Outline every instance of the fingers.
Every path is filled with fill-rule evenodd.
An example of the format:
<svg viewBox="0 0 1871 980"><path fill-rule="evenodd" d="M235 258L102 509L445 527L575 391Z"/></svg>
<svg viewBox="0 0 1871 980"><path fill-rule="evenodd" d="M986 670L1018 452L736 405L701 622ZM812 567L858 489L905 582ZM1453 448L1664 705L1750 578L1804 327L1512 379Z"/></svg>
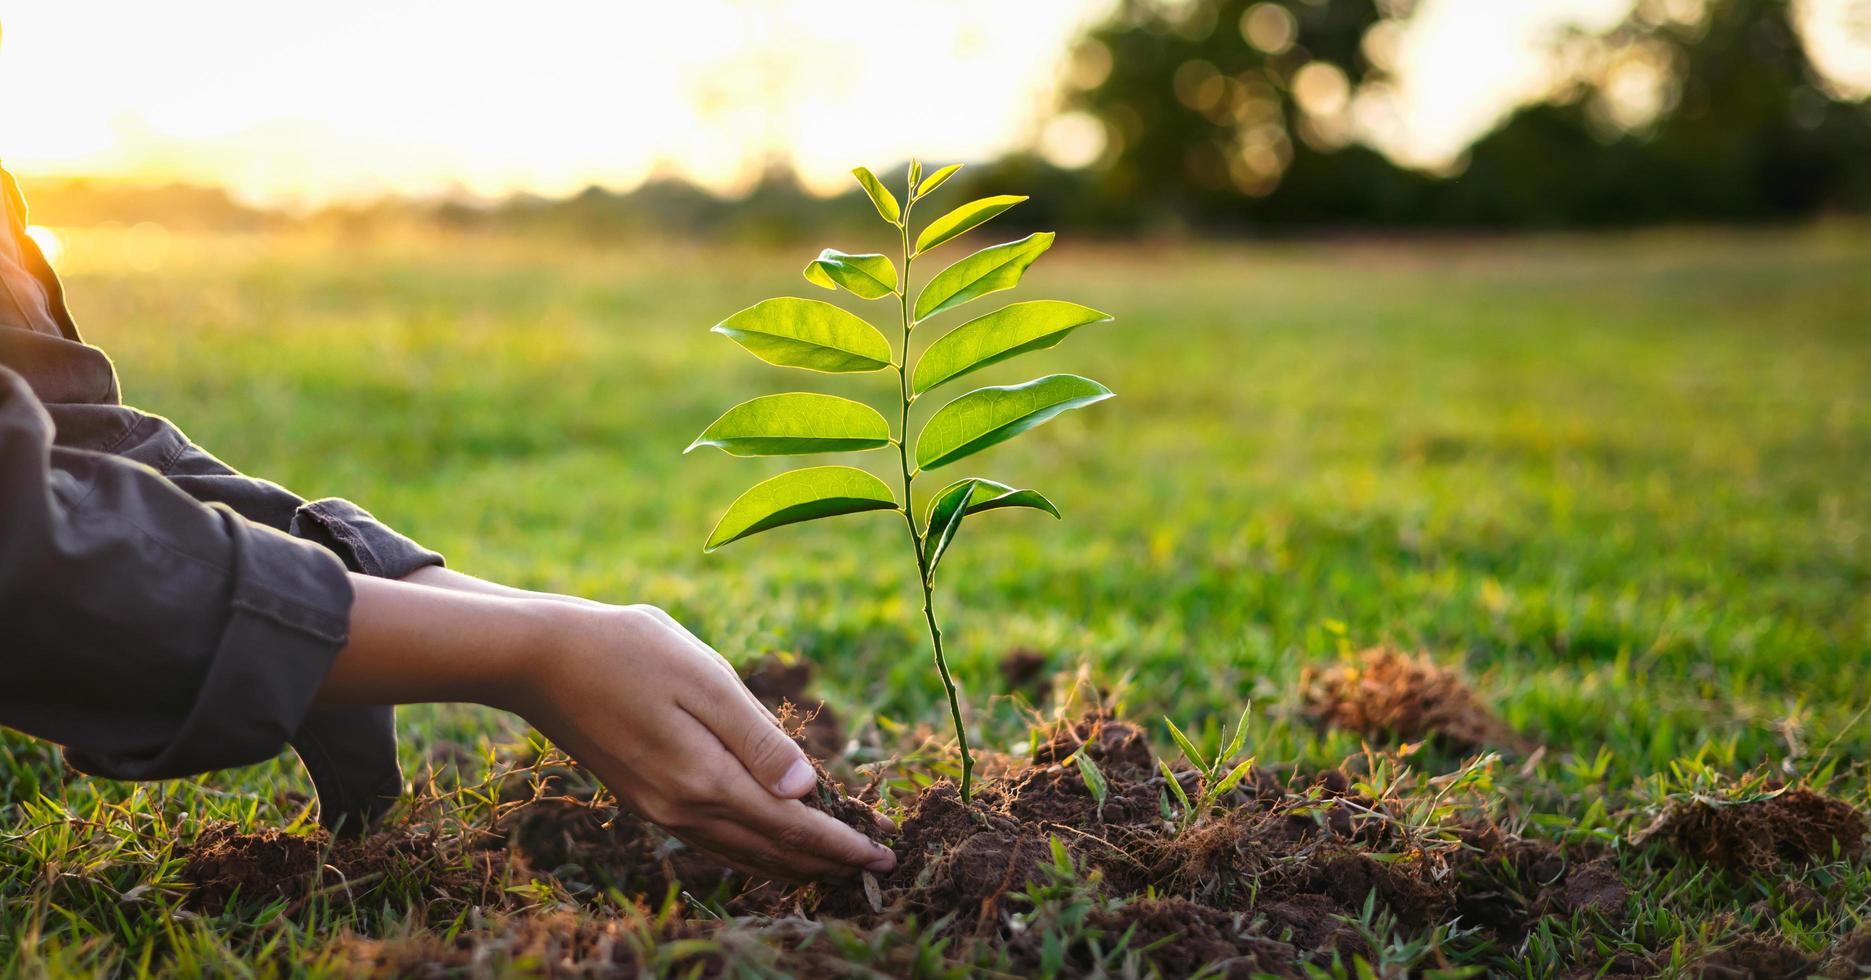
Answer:
<svg viewBox="0 0 1871 980"><path fill-rule="evenodd" d="M819 782L816 771L801 749L762 711L722 689L728 685L716 678L712 683L705 682L699 697L686 696L691 692L680 692L677 697L682 707L720 741L754 780L772 794L783 799L797 799L812 791Z"/></svg>
<svg viewBox="0 0 1871 980"><path fill-rule="evenodd" d="M740 865L757 867L762 873L785 878L847 876L861 868L883 872L895 866L895 854L847 825L794 799L777 798L701 718L686 709L675 712L662 731L671 741L667 756L681 761L671 768L685 777L665 784L662 798L639 811L701 846L727 855ZM755 716L746 722L748 730L771 732L780 741L768 744L804 756L772 723Z"/></svg>
<svg viewBox="0 0 1871 980"><path fill-rule="evenodd" d="M896 866L895 854L833 818L795 801L774 801L782 810L771 818L774 822L747 823L724 818L707 821L694 832L706 841L706 845L740 863L753 865L769 876L793 880L853 876L862 869L884 874Z"/></svg>

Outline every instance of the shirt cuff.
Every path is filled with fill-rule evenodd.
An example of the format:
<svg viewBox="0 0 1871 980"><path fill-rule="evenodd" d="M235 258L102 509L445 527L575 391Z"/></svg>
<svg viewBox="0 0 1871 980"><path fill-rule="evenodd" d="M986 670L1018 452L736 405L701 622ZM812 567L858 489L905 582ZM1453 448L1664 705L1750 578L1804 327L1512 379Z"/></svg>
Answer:
<svg viewBox="0 0 1871 980"><path fill-rule="evenodd" d="M232 545L232 585L228 617L197 698L173 739L153 754L100 756L74 751L66 753L74 767L95 775L128 780L168 779L206 771L258 763L272 758L302 725L333 661L347 640L353 592L344 567L325 549L242 519L218 504L214 509L225 522Z"/></svg>
<svg viewBox="0 0 1871 980"><path fill-rule="evenodd" d="M384 525L368 512L347 500L335 497L305 503L297 509L290 522L289 531L294 536L318 543L340 556L351 570L375 577L400 579L422 567L445 564L442 555L419 544Z"/></svg>

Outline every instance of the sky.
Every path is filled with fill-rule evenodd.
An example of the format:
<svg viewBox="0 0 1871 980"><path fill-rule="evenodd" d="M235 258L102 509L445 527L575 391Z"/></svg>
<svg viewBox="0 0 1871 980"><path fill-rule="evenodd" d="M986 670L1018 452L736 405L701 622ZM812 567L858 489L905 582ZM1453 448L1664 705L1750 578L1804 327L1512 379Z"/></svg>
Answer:
<svg viewBox="0 0 1871 980"><path fill-rule="evenodd" d="M0 160L21 173L99 175L223 184L251 202L306 205L392 193L436 195L564 194L594 183L622 190L658 173L679 173L719 191L743 186L771 158L786 157L814 190L840 190L852 165L883 166L915 154L932 161L980 159L1032 143L1053 105L1072 37L1110 8L1110 0L688 0L678 3L451 0L328 0L318 5L192 0L163 4L64 0L6 7L0 18ZM1428 164L1447 159L1545 83L1538 42L1557 25L1608 26L1627 12L1633 0L1424 0L1398 48L1402 128L1390 138L1397 156ZM1810 7L1847 9L1871 0L1799 0Z"/></svg>

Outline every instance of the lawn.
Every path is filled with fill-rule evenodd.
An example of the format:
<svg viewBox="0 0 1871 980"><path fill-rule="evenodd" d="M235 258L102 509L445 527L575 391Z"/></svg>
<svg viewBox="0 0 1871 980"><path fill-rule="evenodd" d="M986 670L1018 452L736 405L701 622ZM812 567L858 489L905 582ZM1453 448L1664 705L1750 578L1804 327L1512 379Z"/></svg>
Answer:
<svg viewBox="0 0 1871 980"><path fill-rule="evenodd" d="M1401 970L1470 966L1534 976L1598 967L1625 949L1666 973L1731 943L1775 942L1818 963L1871 912L1871 870L1831 855L1763 872L1700 864L1641 832L1669 801L1752 793L1751 771L1866 807L1871 652L1871 234L1844 225L1799 231L1650 233L1636 237L1060 247L1029 272L1022 298L1064 297L1115 313L1118 321L983 373L993 385L1066 369L1099 379L1119 395L982 457L976 471L1048 493L1065 522L1014 510L958 540L939 594L950 654L982 746L1018 751L1047 700L1010 695L999 662L1011 648L1041 651L1048 672L1086 671L1171 759L1165 714L1206 744L1251 701L1248 751L1270 772L1409 769L1402 794L1460 783L1464 810L1612 858L1630 889L1623 909L1555 917L1516 942L1477 939L1457 924L1385 928L1371 955ZM888 386L770 368L706 328L769 294L816 295L797 273L816 248L592 247L411 232L367 239L162 237L146 230L68 232L67 287L88 339L113 353L128 401L170 417L222 459L309 496L346 495L481 577L608 600L659 603L739 663L791 651L819 666L817 686L859 742L850 759L906 781L937 772L946 710L920 632L913 570L894 520L875 514L784 530L704 556L699 549L718 512L743 488L785 464L680 451L720 410L751 394L800 388L872 398ZM473 936L510 929L458 902L411 908L423 881L379 879L345 901L257 902L211 915L190 904L181 848L212 824L304 827L307 787L292 760L144 788L76 777L42 744L0 733L0 973L343 969L355 934ZM1317 729L1302 712L1300 675L1381 643L1421 652L1460 672L1525 742L1499 759L1433 745L1367 757L1356 732ZM490 778L526 759L524 727L482 709L422 707L401 714L405 765L413 777L448 759L439 810L459 828L490 815ZM512 883L528 915L567 905L601 920L629 899L553 885ZM748 921L709 961L759 971L774 925ZM994 956L906 931L898 940L932 965ZM673 936L673 927L630 910L637 937ZM683 920L714 915L698 898L663 909ZM658 967L677 970L694 949L670 940Z"/></svg>

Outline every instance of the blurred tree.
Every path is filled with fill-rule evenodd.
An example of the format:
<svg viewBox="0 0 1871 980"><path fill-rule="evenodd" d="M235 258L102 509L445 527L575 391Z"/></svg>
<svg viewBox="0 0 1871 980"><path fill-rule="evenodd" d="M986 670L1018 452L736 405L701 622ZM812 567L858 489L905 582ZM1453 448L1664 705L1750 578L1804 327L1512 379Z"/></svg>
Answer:
<svg viewBox="0 0 1871 980"><path fill-rule="evenodd" d="M1281 213L1290 217L1328 220L1384 212L1412 194L1389 185L1418 183L1363 148L1351 148L1351 100L1356 88L1384 73L1364 43L1374 29L1409 15L1409 0L1323 0L1303 3L1274 0L1124 0L1110 17L1089 32L1073 55L1068 109L1089 114L1103 124L1105 148L1096 165L1096 206L1102 214L1210 226ZM1332 189L1324 198L1293 190L1322 183Z"/></svg>
<svg viewBox="0 0 1871 980"><path fill-rule="evenodd" d="M1397 43L1414 0L1122 0L1116 12L1088 33L1074 54L1066 110L1096 118L1105 136L1081 217L1101 223L1226 227L1247 224L1453 224L1506 226L1625 223L1657 220L1762 219L1832 208L1871 209L1871 104L1850 101L1818 73L1791 22L1788 0L1641 0L1625 22L1606 36L1567 35L1554 42L1555 83L1546 98L1513 114L1440 176L1401 168L1370 146L1382 117Z"/></svg>
<svg viewBox="0 0 1871 980"><path fill-rule="evenodd" d="M1575 66L1549 101L1524 108L1473 148L1460 179L1437 188L1426 204L1434 212L1462 222L1497 224L1615 224L1669 220L1756 220L1807 214L1826 209L1871 211L1871 102L1850 100L1817 70L1792 22L1787 0L1718 0L1702 4L1648 1L1615 31L1603 37L1569 37L1559 42L1560 60Z"/></svg>

